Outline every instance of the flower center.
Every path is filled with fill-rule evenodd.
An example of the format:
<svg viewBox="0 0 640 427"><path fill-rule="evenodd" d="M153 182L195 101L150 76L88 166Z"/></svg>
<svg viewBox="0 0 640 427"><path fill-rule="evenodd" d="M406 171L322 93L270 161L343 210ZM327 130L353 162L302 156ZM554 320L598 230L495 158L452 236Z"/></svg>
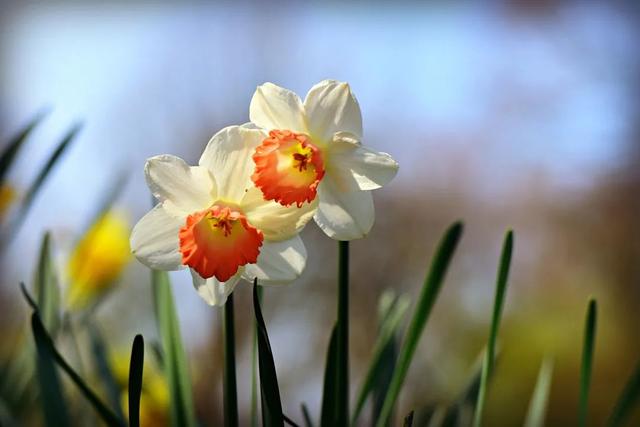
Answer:
<svg viewBox="0 0 640 427"><path fill-rule="evenodd" d="M256 148L253 158L255 165L255 170L252 179L256 187L260 188L266 200L275 200L286 207L294 203L299 207L305 202L311 202L316 196L318 186L325 173L324 164L321 151L312 143L307 135L295 133L287 130L274 130L269 132L269 136Z"/></svg>
<svg viewBox="0 0 640 427"><path fill-rule="evenodd" d="M179 232L180 251L182 255L182 263L194 269L203 278L215 277L218 281L225 282L237 273L239 266L256 263L263 240L263 233L251 225L243 213L238 208L217 203L209 208L192 214L188 216L184 225Z"/></svg>

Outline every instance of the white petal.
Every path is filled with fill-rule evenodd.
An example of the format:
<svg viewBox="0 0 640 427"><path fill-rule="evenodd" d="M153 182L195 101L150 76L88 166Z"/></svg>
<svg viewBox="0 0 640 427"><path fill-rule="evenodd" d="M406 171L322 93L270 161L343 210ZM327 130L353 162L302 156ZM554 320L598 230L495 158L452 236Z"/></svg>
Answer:
<svg viewBox="0 0 640 427"><path fill-rule="evenodd" d="M255 167L252 157L255 149L264 139L266 135L262 131L242 126L231 126L221 130L212 137L200 158L199 165L209 170L215 178L219 198L238 203L242 198L247 190L254 186L250 178Z"/></svg>
<svg viewBox="0 0 640 427"><path fill-rule="evenodd" d="M154 196L162 202L167 200L181 212L186 214L208 208L216 195L215 183L207 170L197 166L190 166L181 159L170 155L160 155L148 159L145 166L145 175L147 183Z"/></svg>
<svg viewBox="0 0 640 427"><path fill-rule="evenodd" d="M180 227L184 224L184 219L171 214L159 203L154 208L138 221L131 232L130 243L132 252L137 258L141 262L151 268L159 270L176 270L182 268L182 257L179 251L179 242L178 235Z"/></svg>
<svg viewBox="0 0 640 427"><path fill-rule="evenodd" d="M214 277L206 279L202 278L197 272L190 268L194 287L201 298L208 304L212 306L220 306L224 305L229 295L231 294L241 277L241 270L225 282L220 282Z"/></svg>
<svg viewBox="0 0 640 427"><path fill-rule="evenodd" d="M337 240L352 240L362 238L369 232L373 225L375 216L372 195L367 191L358 191L344 192L339 190L330 176L325 176L319 187L318 194L320 198L318 208L314 216L315 221L328 236Z"/></svg>
<svg viewBox="0 0 640 427"><path fill-rule="evenodd" d="M288 207L283 206L277 202L265 200L260 189L253 187L245 194L240 205L250 224L262 231L266 240L278 241L289 239L301 231L313 215L317 206L317 197L312 203L304 203L299 209L295 204Z"/></svg>
<svg viewBox="0 0 640 427"><path fill-rule="evenodd" d="M342 131L354 134L358 139L362 139L362 120L360 108L356 99L347 83L330 80L325 80L315 85L306 96L304 103L304 107L307 118L307 126L312 136L326 142L331 141L335 133Z"/></svg>
<svg viewBox="0 0 640 427"><path fill-rule="evenodd" d="M279 242L264 242L262 247L256 264L247 265L243 274L243 278L248 281L252 282L254 278L258 278L258 284L267 285L278 285L288 283L298 278L304 269L307 255L305 246L298 235L292 239Z"/></svg>
<svg viewBox="0 0 640 427"><path fill-rule="evenodd" d="M394 178L398 170L398 164L389 154L371 149L354 142L353 138L334 138L334 142L329 147L327 151L330 167L329 171L332 175L337 186L344 190L373 190L384 186Z"/></svg>
<svg viewBox="0 0 640 427"><path fill-rule="evenodd" d="M278 86L272 83L266 83L258 87L252 98L250 105L250 118L251 122L262 128L269 130L277 129L288 130L301 133L307 133L304 115L304 109L301 101L297 94L289 90Z"/></svg>

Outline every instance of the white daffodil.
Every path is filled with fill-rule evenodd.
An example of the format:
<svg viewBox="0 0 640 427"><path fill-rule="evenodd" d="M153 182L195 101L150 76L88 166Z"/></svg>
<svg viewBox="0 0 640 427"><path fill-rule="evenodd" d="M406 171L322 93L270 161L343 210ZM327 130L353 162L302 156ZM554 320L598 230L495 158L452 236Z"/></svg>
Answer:
<svg viewBox="0 0 640 427"><path fill-rule="evenodd" d="M189 166L180 158L168 155L157 156L148 160L145 167L146 181L152 193L160 202L137 223L131 234L131 246L133 254L145 265L157 270L175 270L190 267L194 285L200 296L210 305L222 305L241 277L251 282L256 277L259 283L266 285L288 283L300 275L306 263L306 249L297 234L312 217L314 206L310 205L300 209L295 206L286 207L264 199L260 190L253 186L251 177L254 167L251 155L267 136L263 131L244 127L232 126L219 131L210 141L196 166Z"/></svg>
<svg viewBox="0 0 640 427"><path fill-rule="evenodd" d="M325 80L313 86L303 102L294 92L267 82L257 88L250 105L250 119L253 124L270 132L253 154L255 169L252 178L256 186L261 189L265 198L276 201L285 206L296 205L300 207L319 199L317 210L314 216L316 222L329 237L339 240L351 240L363 237L370 231L374 221L374 210L371 191L387 184L397 174L398 164L390 155L362 146L362 120L359 106L347 83Z"/></svg>

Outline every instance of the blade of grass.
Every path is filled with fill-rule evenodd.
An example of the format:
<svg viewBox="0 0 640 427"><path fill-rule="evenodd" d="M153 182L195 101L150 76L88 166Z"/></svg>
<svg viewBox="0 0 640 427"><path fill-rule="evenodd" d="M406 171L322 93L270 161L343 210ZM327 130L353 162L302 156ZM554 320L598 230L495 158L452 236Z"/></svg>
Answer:
<svg viewBox="0 0 640 427"><path fill-rule="evenodd" d="M550 358L545 358L541 365L533 394L529 406L525 422L524 427L544 427L548 401L550 393L553 370L553 360Z"/></svg>
<svg viewBox="0 0 640 427"><path fill-rule="evenodd" d="M488 383L488 381L492 374L495 357L495 350L498 331L503 307L511 261L513 249L513 233L510 229L506 234L503 245L496 286L496 290L489 338L482 371L481 379L473 425L477 427L481 426Z"/></svg>
<svg viewBox="0 0 640 427"><path fill-rule="evenodd" d="M35 292L37 304L41 318L45 326L51 335L55 336L61 324L59 305L60 299L57 277L51 255L51 238L50 233L46 232L44 236L41 244L38 263L34 281L35 285Z"/></svg>
<svg viewBox="0 0 640 427"><path fill-rule="evenodd" d="M382 371L385 351L398 331L410 304L409 298L397 298L389 294L383 294L381 297L381 316L382 320L378 336L374 346L373 355L363 382L358 393L354 410L350 424L355 425L359 416L370 393L373 389ZM384 300L390 298L389 302Z"/></svg>
<svg viewBox="0 0 640 427"><path fill-rule="evenodd" d="M305 403L301 403L301 409L306 427L313 427L313 422L308 409Z"/></svg>
<svg viewBox="0 0 640 427"><path fill-rule="evenodd" d="M142 390L144 357L144 341L142 335L139 334L135 336L132 347L130 362L128 388L129 427L140 427L140 398Z"/></svg>
<svg viewBox="0 0 640 427"><path fill-rule="evenodd" d="M285 423L293 427L298 427L300 426L296 423L285 414L283 414L283 419Z"/></svg>
<svg viewBox="0 0 640 427"><path fill-rule="evenodd" d="M32 329L36 345L41 347L43 350L42 354L50 356L65 373L69 376L72 381L80 390L82 394L91 404L103 421L109 426L115 426L122 427L123 425L117 417L97 396L57 351L40 318L36 310L32 315Z"/></svg>
<svg viewBox="0 0 640 427"><path fill-rule="evenodd" d="M224 354L223 363L224 367L223 380L224 425L227 427L238 427L238 421L237 386L236 374L235 351L235 327L234 316L233 293L227 299L223 311L223 342Z"/></svg>
<svg viewBox="0 0 640 427"><path fill-rule="evenodd" d="M39 318L35 311L32 316L32 324L37 352L36 361L36 366L37 378L40 388L40 401L42 405L44 422L49 427L69 425L69 419L66 400L55 365L51 347L47 345L46 340L43 333L37 333L39 326Z"/></svg>
<svg viewBox="0 0 640 427"><path fill-rule="evenodd" d="M7 172L15 159L21 147L38 123L46 116L48 112L47 110L43 110L35 115L22 130L19 131L9 142L0 156L0 185L4 182Z"/></svg>
<svg viewBox="0 0 640 427"><path fill-rule="evenodd" d="M251 393L251 427L258 427L258 381L257 342L257 325L254 321L253 326L252 355L252 370ZM262 305L263 297L263 288L259 287L257 290L259 303Z"/></svg>
<svg viewBox="0 0 640 427"><path fill-rule="evenodd" d="M275 365L269 340L267 331L261 310L257 292L257 280L255 278L253 288L253 301L254 311L258 332L258 350L259 372L262 404L263 424L264 427L284 426L284 420Z"/></svg>
<svg viewBox="0 0 640 427"><path fill-rule="evenodd" d="M50 156L45 164L28 190L23 201L23 212L25 212L31 204L55 165L57 164L63 154L82 128L82 124L76 124L70 129L57 146L56 148Z"/></svg>
<svg viewBox="0 0 640 427"><path fill-rule="evenodd" d="M580 387L579 414L579 427L585 427L587 423L589 391L591 380L596 329L597 325L597 304L594 298L589 301L585 324L585 328L583 346Z"/></svg>
<svg viewBox="0 0 640 427"><path fill-rule="evenodd" d="M336 372L337 356L336 352L337 346L337 325L333 328L327 352L324 376L321 417L320 423L321 427L331 427L335 425L336 417Z"/></svg>
<svg viewBox="0 0 640 427"><path fill-rule="evenodd" d="M463 227L460 222L455 222L446 232L438 247L432 262L431 267L421 291L414 314L410 322L394 371L389 389L385 398L383 408L375 426L384 427L388 422L401 389L420 338L428 319L444 279L448 267L461 235Z"/></svg>
<svg viewBox="0 0 640 427"><path fill-rule="evenodd" d="M176 426L195 427L196 423L191 384L186 357L179 328L179 324L169 280L168 273L154 270L152 274L152 288L157 325L162 344L165 375L168 381L171 399L170 411L171 415L171 425Z"/></svg>
<svg viewBox="0 0 640 427"><path fill-rule="evenodd" d="M93 356L93 365L102 383L110 404L118 418L124 423L125 418L121 408L120 391L107 357L108 353L103 337L99 330L92 321L87 322L92 356Z"/></svg>
<svg viewBox="0 0 640 427"><path fill-rule="evenodd" d="M471 425L473 417L473 410L476 406L481 379L483 366L486 353L486 349L483 349L472 366L470 376L462 390L452 405L447 408L446 415L442 423L442 427L453 427L461 425ZM495 357L497 360L498 354L496 350Z"/></svg>
<svg viewBox="0 0 640 427"><path fill-rule="evenodd" d="M607 425L610 427L616 427L621 426L630 413L634 406L638 401L640 397L640 361L636 366L634 371L625 386L614 408Z"/></svg>
<svg viewBox="0 0 640 427"><path fill-rule="evenodd" d="M347 426L349 419L349 241L339 241L338 302L337 329L337 344L336 349L337 353L336 374L336 425Z"/></svg>

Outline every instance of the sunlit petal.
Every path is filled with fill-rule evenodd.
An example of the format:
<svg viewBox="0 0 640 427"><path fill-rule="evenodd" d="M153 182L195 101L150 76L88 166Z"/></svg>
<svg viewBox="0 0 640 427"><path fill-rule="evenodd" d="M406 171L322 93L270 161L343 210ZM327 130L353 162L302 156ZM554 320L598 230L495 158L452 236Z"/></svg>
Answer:
<svg viewBox="0 0 640 427"><path fill-rule="evenodd" d="M209 170L214 177L217 184L218 198L235 202L240 201L246 190L254 185L250 178L254 170L254 163L251 157L257 146L263 141L266 136L262 131L243 126L230 126L216 133L209 142L200 158L199 165Z"/></svg>
<svg viewBox="0 0 640 427"><path fill-rule="evenodd" d="M228 297L233 291L241 277L242 269L235 274L235 275L225 282L220 282L214 277L203 279L195 270L190 270L192 275L193 285L200 297L208 304L212 306L223 306Z"/></svg>
<svg viewBox="0 0 640 427"><path fill-rule="evenodd" d="M167 210L163 208L162 204L158 204L139 221L133 228L130 239L130 243L132 252L139 261L151 268L161 270L176 270L182 268L182 256L179 250L179 243L178 234L181 227L184 223L184 218L172 215Z"/></svg>
<svg viewBox="0 0 640 427"><path fill-rule="evenodd" d="M291 91L278 86L272 83L265 83L257 88L252 98L250 105L250 118L251 122L258 126L267 130L277 129L303 133L307 132L304 115L304 108L298 95Z"/></svg>
<svg viewBox="0 0 640 427"><path fill-rule="evenodd" d="M149 158L145 166L145 175L147 183L153 195L160 201L169 201L182 213L187 213L208 207L216 194L216 185L206 168L195 166L190 166L180 158L169 155L161 155Z"/></svg>
<svg viewBox="0 0 640 427"><path fill-rule="evenodd" d="M348 132L354 134L358 139L362 139L362 119L359 105L348 84L332 80L324 80L311 88L304 102L304 107L307 118L307 124L310 134L324 142L330 142L336 132Z"/></svg>
<svg viewBox="0 0 640 427"><path fill-rule="evenodd" d="M370 231L374 222L374 207L371 193L367 191L352 191L348 192L340 191L330 176L326 176L319 188L319 204L314 219L323 231L330 237L337 240L350 240L362 238Z"/></svg>
<svg viewBox="0 0 640 427"><path fill-rule="evenodd" d="M307 255L305 246L299 236L288 240L279 242L266 242L262 248L256 264L247 265L242 277L251 282L254 278L258 279L259 284L266 285L277 285L289 283L299 277L304 269Z"/></svg>

